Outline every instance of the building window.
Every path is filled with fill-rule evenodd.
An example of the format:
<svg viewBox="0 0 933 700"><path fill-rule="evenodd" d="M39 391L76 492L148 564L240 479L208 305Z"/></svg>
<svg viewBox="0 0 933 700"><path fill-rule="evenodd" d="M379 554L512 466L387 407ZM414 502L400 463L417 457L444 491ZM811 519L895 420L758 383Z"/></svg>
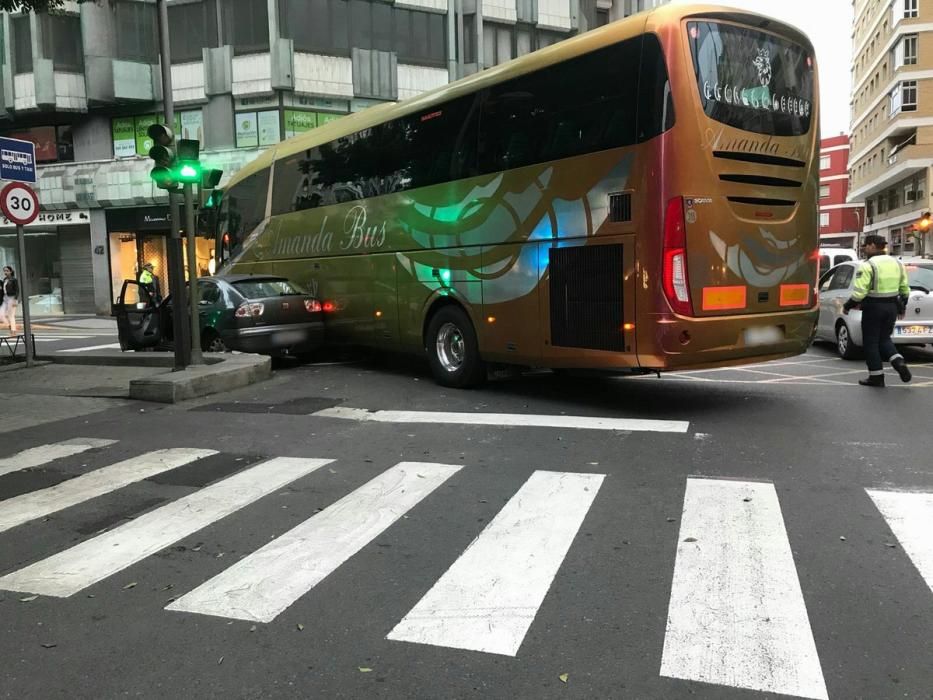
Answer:
<svg viewBox="0 0 933 700"><path fill-rule="evenodd" d="M283 36L292 39L296 51L348 56L350 52L348 23L349 11L349 3L345 0L280 0L279 7L280 28Z"/></svg>
<svg viewBox="0 0 933 700"><path fill-rule="evenodd" d="M905 204L914 202L916 199L915 182L910 182L904 185L904 200Z"/></svg>
<svg viewBox="0 0 933 700"><path fill-rule="evenodd" d="M914 18L918 17L918 0L903 0L903 18Z"/></svg>
<svg viewBox="0 0 933 700"><path fill-rule="evenodd" d="M874 200L869 198L866 202L866 218L871 219L874 215Z"/></svg>
<svg viewBox="0 0 933 700"><path fill-rule="evenodd" d="M513 59L513 27L509 25L502 25L487 21L483 26L484 52L485 65L496 65Z"/></svg>
<svg viewBox="0 0 933 700"><path fill-rule="evenodd" d="M821 185L820 188L820 199L828 198L830 195L830 189L829 185Z"/></svg>
<svg viewBox="0 0 933 700"><path fill-rule="evenodd" d="M830 222L830 214L827 212L820 212L820 227L828 227Z"/></svg>
<svg viewBox="0 0 933 700"><path fill-rule="evenodd" d="M218 46L218 30L215 0L200 0L202 1L168 5L168 14L171 60L173 64L189 62L199 62L203 60L202 48L213 48Z"/></svg>
<svg viewBox="0 0 933 700"><path fill-rule="evenodd" d="M147 63L158 63L158 43L156 5L147 3L128 0L123 0L115 5L117 40L117 59Z"/></svg>
<svg viewBox="0 0 933 700"><path fill-rule="evenodd" d="M53 60L54 70L79 73L83 71L83 52L80 17L76 15L56 15L42 14L40 18L42 28L41 32L44 56Z"/></svg>
<svg viewBox="0 0 933 700"><path fill-rule="evenodd" d="M825 155L826 156L821 156L820 161L820 169L821 171L830 169L831 165L831 156Z"/></svg>
<svg viewBox="0 0 933 700"><path fill-rule="evenodd" d="M238 55L267 52L269 48L269 28L267 0L226 0L222 3L223 15L223 38L225 43L233 46L234 54Z"/></svg>
<svg viewBox="0 0 933 700"><path fill-rule="evenodd" d="M21 15L13 17L11 21L13 37L13 52L14 70L16 74L28 73L33 71L33 64L31 34L30 15Z"/></svg>
<svg viewBox="0 0 933 700"><path fill-rule="evenodd" d="M890 115L893 116L901 112L912 111L916 111L917 107L917 81L913 80L902 82L890 93Z"/></svg>
<svg viewBox="0 0 933 700"><path fill-rule="evenodd" d="M36 161L40 163L69 162L74 160L74 155L72 126L43 126L11 130L2 132L3 136L29 141L36 145Z"/></svg>
<svg viewBox="0 0 933 700"><path fill-rule="evenodd" d="M281 140L280 115L279 110L267 110L263 111L241 112L236 113L235 118L236 148L253 148L269 146L277 143Z"/></svg>
<svg viewBox="0 0 933 700"><path fill-rule="evenodd" d="M895 70L905 65L916 65L918 62L918 39L917 35L909 35L904 37L895 49Z"/></svg>
<svg viewBox="0 0 933 700"><path fill-rule="evenodd" d="M899 193L897 189L891 189L888 193L888 200L887 207L890 212L896 209L900 206Z"/></svg>

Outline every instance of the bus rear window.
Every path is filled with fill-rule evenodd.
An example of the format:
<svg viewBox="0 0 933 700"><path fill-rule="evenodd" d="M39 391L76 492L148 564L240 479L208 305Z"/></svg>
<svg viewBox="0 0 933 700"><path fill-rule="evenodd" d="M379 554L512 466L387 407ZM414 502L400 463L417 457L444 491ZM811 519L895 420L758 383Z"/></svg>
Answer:
<svg viewBox="0 0 933 700"><path fill-rule="evenodd" d="M699 91L705 113L712 119L748 131L779 136L800 135L809 131L814 108L813 101L814 74L812 57L801 46L775 35L744 27L716 22L689 22L687 26Z"/></svg>

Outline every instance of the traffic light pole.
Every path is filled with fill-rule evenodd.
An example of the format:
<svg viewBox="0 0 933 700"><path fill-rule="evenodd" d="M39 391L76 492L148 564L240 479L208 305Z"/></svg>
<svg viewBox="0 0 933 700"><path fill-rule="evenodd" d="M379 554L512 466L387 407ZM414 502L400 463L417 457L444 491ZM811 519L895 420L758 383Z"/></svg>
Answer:
<svg viewBox="0 0 933 700"><path fill-rule="evenodd" d="M190 344L188 340L188 309L183 302L185 298L184 274L180 236L179 232L180 214L177 200L169 192L170 221L171 231L167 241L167 255L169 271L169 289L173 300L172 311L174 346L174 370L184 369L190 362ZM174 109L172 87L170 49L167 7L166 0L158 0L158 24L160 44L160 59L162 80L164 115L166 125L171 129L174 124Z"/></svg>
<svg viewBox="0 0 933 700"><path fill-rule="evenodd" d="M191 357L191 363L195 365L204 364L201 348L200 333L200 328L197 287L198 273L196 251L196 240L195 219L193 197L193 185L189 182L183 185L185 215L185 230L187 243L188 276L190 305Z"/></svg>

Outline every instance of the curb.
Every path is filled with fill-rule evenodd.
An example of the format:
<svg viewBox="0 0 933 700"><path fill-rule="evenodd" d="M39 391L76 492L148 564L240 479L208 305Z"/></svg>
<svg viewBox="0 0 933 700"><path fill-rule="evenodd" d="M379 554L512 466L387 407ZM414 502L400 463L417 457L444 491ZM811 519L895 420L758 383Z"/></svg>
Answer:
<svg viewBox="0 0 933 700"><path fill-rule="evenodd" d="M150 377L131 380L129 388L129 398L139 400L163 403L174 403L244 387L271 378L271 358L266 356L243 354L226 357L211 364L192 367L176 372L170 372Z"/></svg>

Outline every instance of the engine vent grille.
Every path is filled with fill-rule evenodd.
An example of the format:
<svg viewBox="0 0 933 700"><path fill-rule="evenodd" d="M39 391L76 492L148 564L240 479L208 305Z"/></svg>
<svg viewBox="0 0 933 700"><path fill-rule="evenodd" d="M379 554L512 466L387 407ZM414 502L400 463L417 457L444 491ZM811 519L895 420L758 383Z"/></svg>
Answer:
<svg viewBox="0 0 933 700"><path fill-rule="evenodd" d="M583 348L612 351L624 351L623 322L623 245L591 245L549 249L549 273L551 339L554 346Z"/></svg>
<svg viewBox="0 0 933 700"><path fill-rule="evenodd" d="M609 196L609 206L610 210L609 217L610 222L627 222L632 220L632 200L631 193L623 193L611 193Z"/></svg>

